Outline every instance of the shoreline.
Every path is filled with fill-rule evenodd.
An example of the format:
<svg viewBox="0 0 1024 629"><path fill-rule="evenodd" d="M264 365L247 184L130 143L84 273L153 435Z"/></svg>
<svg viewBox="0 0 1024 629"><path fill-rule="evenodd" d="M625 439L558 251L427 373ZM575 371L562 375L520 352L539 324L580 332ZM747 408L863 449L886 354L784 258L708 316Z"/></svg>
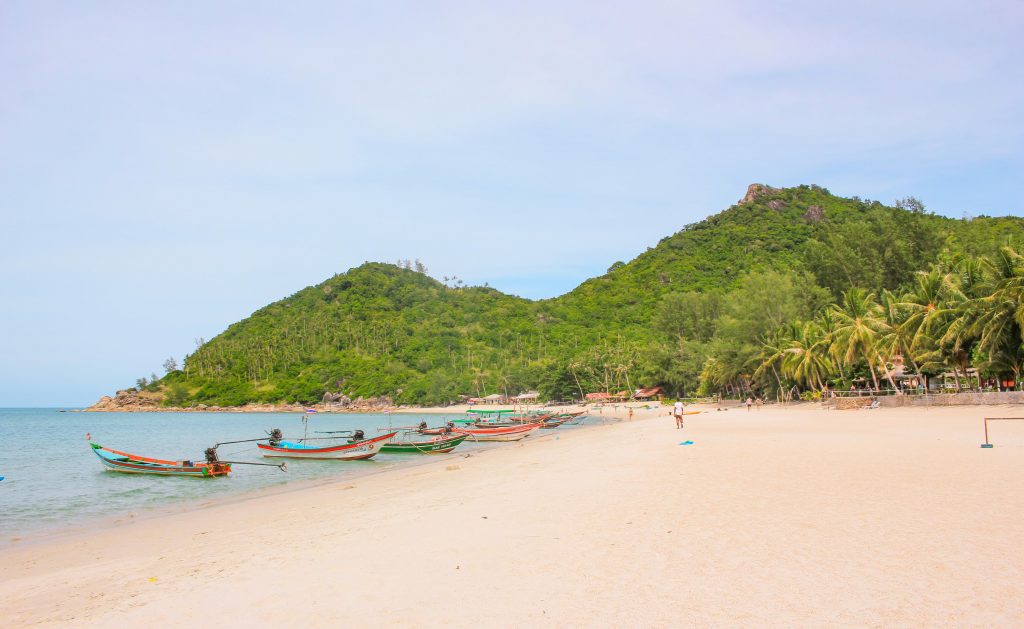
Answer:
<svg viewBox="0 0 1024 629"><path fill-rule="evenodd" d="M80 537L85 537L97 531L112 530L138 523L170 517L202 512L212 508L224 507L294 493L299 493L337 484L351 484L366 478L380 475L404 473L418 468L466 458L481 457L500 449L502 444L495 447L469 452L454 451L446 455L422 456L410 456L399 465L380 469L366 469L354 472L350 471L344 477L332 476L302 479L277 485L254 488L204 499L196 504L183 501L155 507L141 507L136 511L114 516L90 517L63 527L43 530L35 533L17 535L0 540L0 554L7 549L45 545L52 542L71 541ZM557 436L549 432L529 436L529 440L534 443ZM335 465L339 463L313 461L313 464ZM592 429L599 425L583 425L582 429ZM180 479L195 483L196 479ZM618 417L609 419L621 421ZM197 482L210 482L205 479Z"/></svg>
<svg viewBox="0 0 1024 629"><path fill-rule="evenodd" d="M185 407L133 406L97 408L98 404L80 409L64 409L59 412L120 413L132 412L175 413L302 413L309 409L314 409L317 413L332 414L388 413L401 414L462 414L476 410L483 411L514 408L526 412L544 409L559 412L572 412L611 408L626 407L639 408L649 406L660 407L661 403L657 401L645 402L633 401L614 404L595 405L591 404L566 404L552 405L538 404L476 405L462 404L446 406L355 406L337 407L323 404L303 405L250 404L241 406L225 407Z"/></svg>
<svg viewBox="0 0 1024 629"><path fill-rule="evenodd" d="M0 549L3 614L12 625L99 627L177 622L289 625L301 599L304 624L323 627L358 618L390 626L569 625L670 626L682 623L717 626L1020 625L1024 619L1024 542L1017 534L1024 507L1013 482L1024 470L1024 431L1001 427L993 450L980 449L982 416L1000 407L871 410L836 412L802 406L689 415L681 433L661 407L634 413L635 418L487 450L487 456L445 458L410 467L84 532L72 537ZM441 599L462 592L457 615L423 614Z"/></svg>

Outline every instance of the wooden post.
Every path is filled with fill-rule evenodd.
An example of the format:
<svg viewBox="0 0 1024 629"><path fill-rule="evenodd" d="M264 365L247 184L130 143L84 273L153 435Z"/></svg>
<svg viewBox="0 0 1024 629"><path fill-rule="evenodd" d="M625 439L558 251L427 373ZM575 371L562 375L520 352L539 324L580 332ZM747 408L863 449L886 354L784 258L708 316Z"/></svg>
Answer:
<svg viewBox="0 0 1024 629"><path fill-rule="evenodd" d="M987 422L991 420L1010 421L1024 421L1024 417L993 417L991 418L984 418L984 426L985 442L980 446L983 448L993 448L993 444L990 443L989 439Z"/></svg>

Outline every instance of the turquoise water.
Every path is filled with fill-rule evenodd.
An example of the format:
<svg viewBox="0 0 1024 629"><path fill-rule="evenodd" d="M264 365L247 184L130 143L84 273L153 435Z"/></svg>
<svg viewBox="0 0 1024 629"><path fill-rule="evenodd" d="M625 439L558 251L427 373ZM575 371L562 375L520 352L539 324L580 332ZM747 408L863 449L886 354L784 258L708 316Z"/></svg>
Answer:
<svg viewBox="0 0 1024 629"><path fill-rule="evenodd" d="M85 440L88 431L96 444L153 458L203 460L204 449L218 442L261 437L271 428L281 428L286 438L302 437L301 414L241 413L84 413L60 412L56 409L0 409L0 430L7 444L0 456L0 499L0 544L10 543L14 538L43 534L137 514L211 504L251 492L283 490L300 483L342 479L401 465L409 465L506 445L501 443L464 443L450 454L436 456L380 454L368 461L289 461L287 473L272 467L238 465L227 478L203 479L142 476L105 471ZM434 414L428 417L396 414L316 414L311 418L309 431L363 429L368 437L380 434L377 429L389 426L411 426L423 419L433 426L442 424L448 417ZM266 462L252 443L220 446L219 453L222 460ZM564 425L559 431L575 429Z"/></svg>

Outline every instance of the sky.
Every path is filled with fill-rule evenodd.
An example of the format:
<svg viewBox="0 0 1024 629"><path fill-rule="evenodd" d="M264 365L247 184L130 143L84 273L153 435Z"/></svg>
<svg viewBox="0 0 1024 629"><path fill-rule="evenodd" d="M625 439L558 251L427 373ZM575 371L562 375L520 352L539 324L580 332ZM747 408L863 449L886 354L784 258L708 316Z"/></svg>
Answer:
<svg viewBox="0 0 1024 629"><path fill-rule="evenodd" d="M0 1L0 406L81 406L147 375L256 309L366 261L422 260L434 277L452 276L530 298L554 297L655 245L658 240L735 203L753 181L782 186L817 183L837 194L889 202L913 194L935 212L951 216L1024 214L1019 188L1024 168L1023 4L1019 2L822 2L818 1L558 2L64 2Z"/></svg>

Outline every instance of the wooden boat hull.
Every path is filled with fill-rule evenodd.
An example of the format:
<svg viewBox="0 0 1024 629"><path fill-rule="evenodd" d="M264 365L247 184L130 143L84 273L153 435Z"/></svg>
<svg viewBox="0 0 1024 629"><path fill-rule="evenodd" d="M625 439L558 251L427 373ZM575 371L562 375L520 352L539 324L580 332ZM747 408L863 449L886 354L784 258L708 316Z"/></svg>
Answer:
<svg viewBox="0 0 1024 629"><path fill-rule="evenodd" d="M260 451L264 457L340 460L362 460L371 458L380 452L383 445L398 433L392 432L388 434L354 443L347 443L330 446L306 446L301 444L283 441L277 447L261 443L257 444Z"/></svg>
<svg viewBox="0 0 1024 629"><path fill-rule="evenodd" d="M449 438L436 440L387 443L380 448L382 453L436 454L450 452L470 436L460 434Z"/></svg>
<svg viewBox="0 0 1024 629"><path fill-rule="evenodd" d="M438 427L436 428L419 429L416 431L423 435L443 435L448 428L446 427Z"/></svg>
<svg viewBox="0 0 1024 629"><path fill-rule="evenodd" d="M210 478L229 475L231 468L231 463L197 463L189 461L175 461L156 459L127 453L106 448L94 443L90 443L93 451L108 470L122 473L188 477Z"/></svg>
<svg viewBox="0 0 1024 629"><path fill-rule="evenodd" d="M467 434L469 438L475 441L488 442L499 442L518 441L528 436L540 428L540 424L528 424L509 428L477 429L458 429L459 433Z"/></svg>

